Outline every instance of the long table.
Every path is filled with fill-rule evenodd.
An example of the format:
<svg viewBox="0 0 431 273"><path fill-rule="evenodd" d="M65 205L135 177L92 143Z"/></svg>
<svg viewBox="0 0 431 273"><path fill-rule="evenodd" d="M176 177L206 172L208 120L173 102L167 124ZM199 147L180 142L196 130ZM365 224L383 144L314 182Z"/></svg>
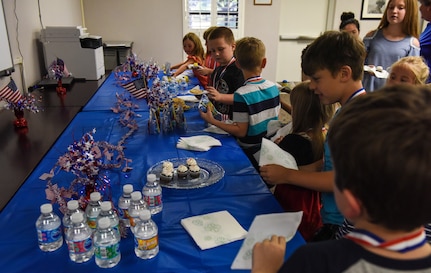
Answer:
<svg viewBox="0 0 431 273"><path fill-rule="evenodd" d="M202 251L180 224L180 220L187 217L224 210L230 212L245 229L249 228L255 216L261 214L282 212L282 209L238 145L233 137L225 135L212 135L221 141L222 147L214 147L206 152L200 152L177 149L175 145L180 136L189 136L204 134L205 123L201 120L196 109L192 109L186 112L188 127L186 132L174 132L167 134L149 135L147 129L148 111L139 112L142 116L138 119L139 128L125 143L125 155L132 160L133 171L124 173L119 170L112 170L108 173L112 189L112 198L116 206L123 185L127 183L133 184L135 190L142 190L148 168L161 161L172 158L186 158L191 157L210 160L216 162L224 168L225 175L219 182L203 188L193 189L179 189L163 188L164 207L162 212L153 217L159 228L160 253L152 260L141 260L135 256L133 236L130 232L127 237L121 240L120 247L122 258L119 264L110 271L122 272L232 272L230 267L243 241L237 241L214 248ZM47 202L45 194L46 182L39 179L40 175L47 172L53 167L59 156L66 152L67 146L87 132L96 127L95 140L105 140L114 144L129 130L118 123L119 115L106 111L85 111L78 113L66 129L1 213L0 218L0 272L106 272L107 269L98 268L93 259L83 264L77 264L69 260L67 248L65 244L57 251L50 253L41 252L37 245L35 222L39 214L39 206ZM286 258L298 247L305 242L298 232L287 244ZM62 173L55 177L60 186L67 186L70 176ZM97 94L106 92L105 84L98 89ZM55 212L61 216L57 205L53 205ZM248 272L241 270L234 270L238 272Z"/></svg>

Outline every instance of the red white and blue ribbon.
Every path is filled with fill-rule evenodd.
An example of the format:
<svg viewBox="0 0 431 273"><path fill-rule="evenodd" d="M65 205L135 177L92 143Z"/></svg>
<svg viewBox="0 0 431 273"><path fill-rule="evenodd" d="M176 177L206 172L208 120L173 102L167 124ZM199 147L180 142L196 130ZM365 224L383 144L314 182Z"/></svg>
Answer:
<svg viewBox="0 0 431 273"><path fill-rule="evenodd" d="M388 241L386 241L372 233L364 230L357 229L345 235L346 238L351 240L357 243L362 245L375 247L397 252L401 253L405 253L416 249L422 246L427 243L425 232L423 227L421 229L417 231L403 237Z"/></svg>

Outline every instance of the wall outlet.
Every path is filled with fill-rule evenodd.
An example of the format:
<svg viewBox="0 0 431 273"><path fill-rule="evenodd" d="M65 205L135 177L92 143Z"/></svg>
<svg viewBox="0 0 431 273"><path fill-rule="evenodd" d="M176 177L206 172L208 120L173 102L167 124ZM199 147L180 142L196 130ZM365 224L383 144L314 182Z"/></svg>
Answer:
<svg viewBox="0 0 431 273"><path fill-rule="evenodd" d="M22 61L22 57L15 57L13 60L14 65L22 64L23 60Z"/></svg>

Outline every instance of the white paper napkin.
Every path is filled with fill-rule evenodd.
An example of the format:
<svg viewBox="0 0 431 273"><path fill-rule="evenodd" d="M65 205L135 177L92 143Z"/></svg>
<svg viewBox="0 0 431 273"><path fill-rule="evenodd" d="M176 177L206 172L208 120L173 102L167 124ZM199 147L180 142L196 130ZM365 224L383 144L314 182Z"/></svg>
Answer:
<svg viewBox="0 0 431 273"><path fill-rule="evenodd" d="M245 238L247 232L228 211L221 211L187 218L181 220L181 224L192 237L198 246L203 250L216 247L225 244Z"/></svg>
<svg viewBox="0 0 431 273"><path fill-rule="evenodd" d="M263 241L265 239L269 239L272 235L285 236L287 241L288 241L294 236L301 221L303 212L288 213L276 213L256 216L252 223L248 233L240 249L231 266L231 269L251 269L252 263L252 250L255 243Z"/></svg>
<svg viewBox="0 0 431 273"><path fill-rule="evenodd" d="M222 146L221 142L217 139L213 137L206 135L197 135L199 136L185 137L180 137L177 143L176 147L180 149L183 149L197 151L207 151L211 149L211 147L216 146Z"/></svg>
<svg viewBox="0 0 431 273"><path fill-rule="evenodd" d="M194 95L180 95L176 97L179 98L187 102L199 102L199 98L198 100Z"/></svg>
<svg viewBox="0 0 431 273"><path fill-rule="evenodd" d="M298 170L298 167L295 158L289 153L280 148L277 144L265 138L262 139L262 144L260 152L259 162L259 166L267 165L270 164L274 164L282 166L288 168Z"/></svg>

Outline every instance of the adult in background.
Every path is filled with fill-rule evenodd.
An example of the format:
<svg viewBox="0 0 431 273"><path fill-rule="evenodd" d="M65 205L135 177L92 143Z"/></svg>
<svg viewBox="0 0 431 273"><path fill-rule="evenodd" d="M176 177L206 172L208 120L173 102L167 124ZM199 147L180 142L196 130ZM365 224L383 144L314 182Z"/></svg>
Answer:
<svg viewBox="0 0 431 273"><path fill-rule="evenodd" d="M424 58L430 69L431 71L431 22L430 24L431 18L431 0L419 0L420 5L419 9L421 14L421 18L428 22L427 26L423 32L421 33L419 41L420 41L420 55ZM430 77L428 77L428 81L426 82L430 83L431 81Z"/></svg>

